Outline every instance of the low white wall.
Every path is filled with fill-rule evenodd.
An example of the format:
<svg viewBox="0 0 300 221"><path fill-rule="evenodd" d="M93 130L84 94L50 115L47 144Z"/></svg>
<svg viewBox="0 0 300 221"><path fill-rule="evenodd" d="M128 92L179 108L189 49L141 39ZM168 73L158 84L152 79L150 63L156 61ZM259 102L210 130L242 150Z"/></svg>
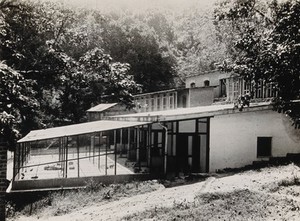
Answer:
<svg viewBox="0 0 300 221"><path fill-rule="evenodd" d="M211 118L210 137L210 172L214 172L218 169L231 168L236 168L251 164L254 161L260 160L257 157L257 137L263 136L272 137L272 157L282 156L286 156L287 153L300 153L300 141L299 134L295 134L290 122L288 122L285 116L269 109L264 111L248 112L243 112L235 114L222 115Z"/></svg>

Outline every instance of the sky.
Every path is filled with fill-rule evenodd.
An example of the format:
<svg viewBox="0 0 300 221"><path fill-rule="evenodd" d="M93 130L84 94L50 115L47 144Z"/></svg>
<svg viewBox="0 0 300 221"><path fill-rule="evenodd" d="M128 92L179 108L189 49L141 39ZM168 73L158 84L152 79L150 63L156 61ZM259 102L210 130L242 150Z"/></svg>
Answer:
<svg viewBox="0 0 300 221"><path fill-rule="evenodd" d="M123 10L144 11L149 9L162 8L174 10L182 10L189 9L193 4L193 8L196 5L201 8L212 7L214 3L219 0L54 0L62 2L67 5L71 5L77 7L89 8L94 9L103 10L112 9Z"/></svg>

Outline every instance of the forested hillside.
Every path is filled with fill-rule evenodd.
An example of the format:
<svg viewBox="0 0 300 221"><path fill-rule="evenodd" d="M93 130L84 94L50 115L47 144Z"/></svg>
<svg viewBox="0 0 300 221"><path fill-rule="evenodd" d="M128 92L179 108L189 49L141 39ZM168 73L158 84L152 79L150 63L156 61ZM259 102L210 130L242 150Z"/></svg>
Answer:
<svg viewBox="0 0 300 221"><path fill-rule="evenodd" d="M119 102L125 104L128 108L132 107L133 94L167 89L182 86L186 76L222 68L227 71L232 71L249 80L264 79L268 82L277 82L278 96L286 100L299 98L299 64L298 60L299 56L299 3L294 0L273 2L254 0L248 1L240 0L208 1L192 0L188 1L180 0L169 1L149 0L103 0L99 1L89 0L85 1L75 0L54 1L14 0L0 0L0 100L0 121L1 135L14 142L18 136L23 135L33 129L76 123L85 121L85 111L92 106L102 102ZM298 119L294 113L293 118Z"/></svg>
<svg viewBox="0 0 300 221"><path fill-rule="evenodd" d="M216 64L223 59L224 52L221 45L217 43L213 21L213 8L203 8L197 5L197 1L182 9L174 4L174 8L160 7L147 7L142 10L133 10L118 8L76 7L72 4L51 2L0 0L0 28L1 115L1 133L7 137L13 142L15 138L33 129L81 122L85 120L85 111L93 105L103 102L120 102L132 108L132 95L136 93L154 91L176 87L182 84L185 76L214 69ZM99 2L91 5L99 6Z"/></svg>

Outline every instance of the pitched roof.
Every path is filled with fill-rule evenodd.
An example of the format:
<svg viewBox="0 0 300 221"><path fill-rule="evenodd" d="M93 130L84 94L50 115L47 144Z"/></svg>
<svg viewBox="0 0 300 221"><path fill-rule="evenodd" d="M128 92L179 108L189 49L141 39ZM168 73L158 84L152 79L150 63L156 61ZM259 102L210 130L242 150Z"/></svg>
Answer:
<svg viewBox="0 0 300 221"><path fill-rule="evenodd" d="M87 110L87 112L101 112L110 108L118 104L116 103L103 103L98 105L97 105Z"/></svg>

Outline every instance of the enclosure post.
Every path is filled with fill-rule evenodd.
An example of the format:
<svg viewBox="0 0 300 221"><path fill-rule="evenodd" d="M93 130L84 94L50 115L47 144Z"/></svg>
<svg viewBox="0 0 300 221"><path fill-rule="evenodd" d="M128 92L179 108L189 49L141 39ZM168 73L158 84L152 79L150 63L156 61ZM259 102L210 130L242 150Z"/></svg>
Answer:
<svg viewBox="0 0 300 221"><path fill-rule="evenodd" d="M140 132L140 127L137 127L136 138L136 142L137 140L136 145L136 159L138 163L140 159L139 150L140 152L139 148L140 142L139 143L140 139L140 137L139 130Z"/></svg>
<svg viewBox="0 0 300 221"><path fill-rule="evenodd" d="M206 170L207 174L209 171L209 167L210 151L210 119L208 116L207 120L207 124L206 127L207 125L206 141L207 141L206 144L207 145L206 148Z"/></svg>
<svg viewBox="0 0 300 221"><path fill-rule="evenodd" d="M61 150L60 152L61 144L61 138L59 138L59 144L58 151L59 159L58 159L60 163L60 159L61 157L60 158Z"/></svg>
<svg viewBox="0 0 300 221"><path fill-rule="evenodd" d="M66 138L66 147L65 145L66 149L66 152L65 150L66 158L65 156L66 162L65 167L66 165L65 172L65 178L67 178L68 166L68 135Z"/></svg>
<svg viewBox="0 0 300 221"><path fill-rule="evenodd" d="M105 147L106 145L105 154L105 175L107 175L107 155L108 151L107 150L109 141L109 137L108 139L109 136L106 136L106 143Z"/></svg>
<svg viewBox="0 0 300 221"><path fill-rule="evenodd" d="M123 129L120 129L120 157L122 157L123 145Z"/></svg>
<svg viewBox="0 0 300 221"><path fill-rule="evenodd" d="M25 166L27 159L26 160L27 157L27 153L26 155L27 149L28 144L26 143L25 142L24 151L23 162L23 166ZM24 170L24 169L23 168L23 170Z"/></svg>
<svg viewBox="0 0 300 221"><path fill-rule="evenodd" d="M18 180L20 177L20 164L21 150L23 143L21 143L20 146L18 153L18 157L17 155L18 159L18 168L17 166Z"/></svg>
<svg viewBox="0 0 300 221"><path fill-rule="evenodd" d="M62 177L65 177L65 170L64 155L64 151L65 141L63 136L62 138L61 152L62 150L61 157L61 162L60 162L62 169L62 173L63 171Z"/></svg>
<svg viewBox="0 0 300 221"><path fill-rule="evenodd" d="M28 157L28 162L30 160L31 156L31 143L29 143Z"/></svg>
<svg viewBox="0 0 300 221"><path fill-rule="evenodd" d="M100 132L99 135L99 143L98 156L98 168L100 172L100 154L101 142L102 132Z"/></svg>
<svg viewBox="0 0 300 221"><path fill-rule="evenodd" d="M92 137L90 137L90 141L89 150L89 160L90 162L91 152L92 140L93 140Z"/></svg>
<svg viewBox="0 0 300 221"><path fill-rule="evenodd" d="M131 128L128 128L128 140L127 153L127 159L129 159L130 155L130 134Z"/></svg>
<svg viewBox="0 0 300 221"><path fill-rule="evenodd" d="M28 162L28 151L30 142L29 144L28 142L25 148L25 164L29 163Z"/></svg>
<svg viewBox="0 0 300 221"><path fill-rule="evenodd" d="M63 171L62 156L62 149L63 141L61 137L59 139L59 165L61 168L62 173Z"/></svg>
<svg viewBox="0 0 300 221"><path fill-rule="evenodd" d="M28 143L26 143L24 150L24 167L26 165L27 161L27 153Z"/></svg>
<svg viewBox="0 0 300 221"><path fill-rule="evenodd" d="M12 181L15 181L16 171L16 158L17 152L20 147L20 143L18 143L16 147L16 149L14 153L13 162L13 174Z"/></svg>
<svg viewBox="0 0 300 221"><path fill-rule="evenodd" d="M77 168L78 172L77 170L78 174L78 177L80 177L80 161L79 163L80 159L79 161L80 155L80 153L79 150L80 152L79 147L80 149L79 141L79 137L77 134Z"/></svg>
<svg viewBox="0 0 300 221"><path fill-rule="evenodd" d="M149 171L151 174L152 163L152 159L151 150L152 152L151 147L152 149L154 144L153 140L152 131L152 126L150 123L149 128L149 134L150 132L149 137L150 142L149 151Z"/></svg>
<svg viewBox="0 0 300 221"><path fill-rule="evenodd" d="M21 162L21 168L22 166L21 171L23 172L24 158L24 147L26 144L27 143L23 143L22 148Z"/></svg>
<svg viewBox="0 0 300 221"><path fill-rule="evenodd" d="M116 176L116 169L117 163L116 165L117 159L117 143L116 145L117 139L116 138L117 132L116 134L117 130L114 130L114 145L115 159L115 165L114 172Z"/></svg>
<svg viewBox="0 0 300 221"><path fill-rule="evenodd" d="M147 139L148 137L147 148L147 165L149 168L150 162L150 158L151 160L150 156L151 144L151 125L148 125L148 134Z"/></svg>
<svg viewBox="0 0 300 221"><path fill-rule="evenodd" d="M164 173L166 176L167 172L167 155L168 139L168 129L165 125L164 127L165 131L165 142L164 146L165 144L164 151Z"/></svg>
<svg viewBox="0 0 300 221"><path fill-rule="evenodd" d="M93 135L93 144L92 142L93 146L92 145L93 148L93 165L95 162L95 145L96 135Z"/></svg>

